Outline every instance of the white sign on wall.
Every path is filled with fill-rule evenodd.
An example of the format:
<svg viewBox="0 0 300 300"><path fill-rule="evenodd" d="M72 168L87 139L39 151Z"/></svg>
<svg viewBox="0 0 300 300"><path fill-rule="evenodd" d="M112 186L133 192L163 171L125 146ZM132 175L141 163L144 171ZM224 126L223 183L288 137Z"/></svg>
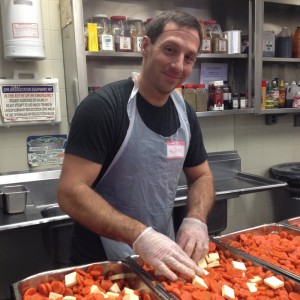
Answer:
<svg viewBox="0 0 300 300"><path fill-rule="evenodd" d="M22 80L18 80L0 80L0 125L4 126L17 125L36 123L60 122L61 120L59 96L58 83L58 79Z"/></svg>

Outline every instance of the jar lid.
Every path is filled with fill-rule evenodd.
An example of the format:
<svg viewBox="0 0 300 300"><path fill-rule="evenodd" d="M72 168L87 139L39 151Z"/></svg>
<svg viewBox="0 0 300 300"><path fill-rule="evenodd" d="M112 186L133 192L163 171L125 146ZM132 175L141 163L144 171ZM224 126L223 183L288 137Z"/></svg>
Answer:
<svg viewBox="0 0 300 300"><path fill-rule="evenodd" d="M196 83L195 88L205 88L205 84L201 83L202 84L197 84Z"/></svg>
<svg viewBox="0 0 300 300"><path fill-rule="evenodd" d="M127 21L131 21L142 22L142 20L138 18L133 17L129 17L128 16Z"/></svg>
<svg viewBox="0 0 300 300"><path fill-rule="evenodd" d="M92 18L102 18L100 17L104 18L108 18L108 15L104 14L95 14L95 16L94 14Z"/></svg>
<svg viewBox="0 0 300 300"><path fill-rule="evenodd" d="M203 23L206 25L213 24L217 24L217 21L215 20L208 20Z"/></svg>
<svg viewBox="0 0 300 300"><path fill-rule="evenodd" d="M110 19L116 21L122 20L126 20L126 17L124 16L111 16Z"/></svg>
<svg viewBox="0 0 300 300"><path fill-rule="evenodd" d="M194 84L186 84L185 83L184 88L194 88Z"/></svg>

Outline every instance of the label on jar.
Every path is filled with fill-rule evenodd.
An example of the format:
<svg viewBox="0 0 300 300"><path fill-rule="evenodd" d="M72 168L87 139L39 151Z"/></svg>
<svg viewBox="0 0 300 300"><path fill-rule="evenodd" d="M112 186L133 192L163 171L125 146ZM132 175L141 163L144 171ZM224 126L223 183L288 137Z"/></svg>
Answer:
<svg viewBox="0 0 300 300"><path fill-rule="evenodd" d="M137 37L136 40L136 50L137 52L141 52L141 48L143 37Z"/></svg>
<svg viewBox="0 0 300 300"><path fill-rule="evenodd" d="M126 37L120 36L119 43L120 43L119 46L120 51L130 51L132 50L131 41L131 37Z"/></svg>
<svg viewBox="0 0 300 300"><path fill-rule="evenodd" d="M102 49L100 49L106 51L110 51L114 50L113 43L114 45L114 40L112 35L101 34L103 35L101 35Z"/></svg>
<svg viewBox="0 0 300 300"><path fill-rule="evenodd" d="M211 39L210 38L208 39L209 38L204 38L202 42L201 48L201 52L204 53L211 53L212 51Z"/></svg>

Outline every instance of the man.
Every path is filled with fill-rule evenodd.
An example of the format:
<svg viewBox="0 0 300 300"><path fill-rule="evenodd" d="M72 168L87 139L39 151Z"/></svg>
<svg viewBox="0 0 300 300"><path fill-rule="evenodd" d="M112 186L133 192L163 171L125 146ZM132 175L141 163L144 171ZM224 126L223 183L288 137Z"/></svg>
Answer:
<svg viewBox="0 0 300 300"><path fill-rule="evenodd" d="M103 87L87 97L79 106L72 121L64 162L58 189L58 200L61 207L75 221L72 254L72 263L78 264L101 260L100 237L107 259L120 259L135 253L151 265L160 273L172 280L176 280L178 272L190 277L203 272L195 262L205 255L208 249L208 235L206 223L207 216L214 203L214 192L213 179L208 163L196 114L175 89L187 79L192 71L201 42L201 34L199 24L196 18L187 13L178 11L167 11L153 19L141 44L143 60L140 72L129 79L112 83ZM178 181L183 168L188 184L188 212L177 233L176 243L172 219L172 213Z"/></svg>

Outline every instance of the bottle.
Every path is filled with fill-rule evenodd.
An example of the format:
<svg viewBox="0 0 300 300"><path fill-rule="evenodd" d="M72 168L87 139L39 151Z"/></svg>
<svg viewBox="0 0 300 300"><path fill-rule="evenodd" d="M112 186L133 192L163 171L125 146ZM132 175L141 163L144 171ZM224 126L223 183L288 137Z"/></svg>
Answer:
<svg viewBox="0 0 300 300"><path fill-rule="evenodd" d="M212 101L213 106L212 110L224 110L224 103L223 86L221 85L214 85L213 89L212 90Z"/></svg>
<svg viewBox="0 0 300 300"><path fill-rule="evenodd" d="M236 92L232 94L232 107L234 110L239 109L239 93Z"/></svg>
<svg viewBox="0 0 300 300"><path fill-rule="evenodd" d="M273 31L264 31L263 34L263 57L274 57L275 55L275 35Z"/></svg>
<svg viewBox="0 0 300 300"><path fill-rule="evenodd" d="M232 100L231 89L229 85L228 86L228 81L224 81L223 90L224 106L224 110L232 109Z"/></svg>
<svg viewBox="0 0 300 300"><path fill-rule="evenodd" d="M266 80L262 80L261 91L261 109L265 109L266 101L266 86L267 88Z"/></svg>
<svg viewBox="0 0 300 300"><path fill-rule="evenodd" d="M266 95L266 101L265 108L268 109L273 109L274 107L274 99L272 93L272 85L270 82L267 84Z"/></svg>
<svg viewBox="0 0 300 300"><path fill-rule="evenodd" d="M279 93L278 106L279 108L283 108L285 107L286 97L286 91L285 87L284 82L285 81L281 80L279 86Z"/></svg>
<svg viewBox="0 0 300 300"><path fill-rule="evenodd" d="M176 90L182 95L183 94L182 89L182 85L180 85L176 87Z"/></svg>
<svg viewBox="0 0 300 300"><path fill-rule="evenodd" d="M196 112L196 96L195 91L194 84L185 84L184 88L184 92L183 94L184 98L194 109Z"/></svg>
<svg viewBox="0 0 300 300"><path fill-rule="evenodd" d="M280 33L276 36L275 45L275 55L276 57L280 57L291 58L292 56L292 40L291 35L287 27L282 27L282 29Z"/></svg>
<svg viewBox="0 0 300 300"><path fill-rule="evenodd" d="M274 108L278 108L279 102L279 89L277 83L276 79L275 81L274 79L272 82L272 89L271 91L272 97L274 101Z"/></svg>
<svg viewBox="0 0 300 300"><path fill-rule="evenodd" d="M297 85L295 81L292 81L291 85L288 88L286 94L286 103L285 107L288 108L292 108L293 106L294 97L297 91L299 91L299 87Z"/></svg>
<svg viewBox="0 0 300 300"><path fill-rule="evenodd" d="M297 91L294 96L293 99L293 106L291 107L296 108L300 107L300 91Z"/></svg>
<svg viewBox="0 0 300 300"><path fill-rule="evenodd" d="M240 104L240 109L246 109L247 107L247 102L246 93L240 93L240 102L239 100Z"/></svg>
<svg viewBox="0 0 300 300"><path fill-rule="evenodd" d="M294 33L292 37L292 57L295 58L300 58L300 27L297 27L297 28Z"/></svg>
<svg viewBox="0 0 300 300"><path fill-rule="evenodd" d="M195 84L196 91L195 89L196 95L196 111L201 112L207 111L208 101L208 93L205 87L205 84L197 84L196 86Z"/></svg>

